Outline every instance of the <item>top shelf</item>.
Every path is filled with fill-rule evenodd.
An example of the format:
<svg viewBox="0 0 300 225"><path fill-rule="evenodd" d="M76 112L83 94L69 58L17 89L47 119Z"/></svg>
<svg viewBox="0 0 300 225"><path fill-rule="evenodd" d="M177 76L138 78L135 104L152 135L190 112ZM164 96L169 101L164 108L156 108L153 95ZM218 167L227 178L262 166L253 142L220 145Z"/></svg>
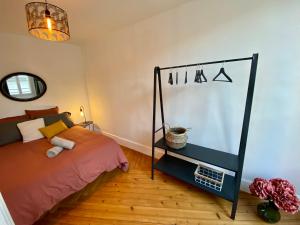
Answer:
<svg viewBox="0 0 300 225"><path fill-rule="evenodd" d="M187 143L187 144L184 148L176 150L169 147L167 145L163 137L160 140L156 142L154 146L158 148L164 149L171 152L187 157L207 163L212 165L236 172L238 171L238 156L233 154L220 151L192 144Z"/></svg>

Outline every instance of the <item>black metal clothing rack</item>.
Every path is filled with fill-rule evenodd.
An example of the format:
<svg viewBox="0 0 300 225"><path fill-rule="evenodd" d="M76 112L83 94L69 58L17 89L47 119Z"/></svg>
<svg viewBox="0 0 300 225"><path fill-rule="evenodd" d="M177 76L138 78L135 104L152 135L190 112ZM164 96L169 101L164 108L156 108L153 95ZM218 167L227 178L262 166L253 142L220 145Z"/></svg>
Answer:
<svg viewBox="0 0 300 225"><path fill-rule="evenodd" d="M231 218L235 220L242 174L246 147L251 111L254 91L256 74L258 59L258 54L253 54L253 57L240 58L192 64L160 68L157 65L154 69L154 82L153 105L152 143L152 165L151 178L154 179L154 168L165 173L195 186L232 202ZM167 146L165 140L165 124L161 78L161 71L164 70L202 65L214 64L241 61L247 61L251 61L251 66L243 122L238 155L233 154L188 143L183 149L175 150ZM222 168L232 171L236 174L233 176L226 174L224 178L223 186L221 191L216 191L194 181L194 172L197 166L197 165L185 160L169 155L168 152L172 152L182 156L197 160ZM156 120L156 105L157 83L158 83L161 118L162 126L158 129L155 128ZM164 154L155 164L155 148L160 148L165 150ZM163 131L163 137L156 142L155 137L156 133L161 130Z"/></svg>

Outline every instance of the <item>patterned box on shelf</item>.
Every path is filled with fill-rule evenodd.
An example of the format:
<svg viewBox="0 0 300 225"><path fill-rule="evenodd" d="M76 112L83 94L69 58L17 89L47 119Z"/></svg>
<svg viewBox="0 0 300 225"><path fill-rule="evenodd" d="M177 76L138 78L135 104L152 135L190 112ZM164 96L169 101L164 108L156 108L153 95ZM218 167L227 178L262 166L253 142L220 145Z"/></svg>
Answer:
<svg viewBox="0 0 300 225"><path fill-rule="evenodd" d="M209 188L213 189L217 191L221 191L222 189L223 182L224 178L224 172L216 170L216 169L205 166L203 164L199 164L194 173L195 177L195 182L199 183Z"/></svg>

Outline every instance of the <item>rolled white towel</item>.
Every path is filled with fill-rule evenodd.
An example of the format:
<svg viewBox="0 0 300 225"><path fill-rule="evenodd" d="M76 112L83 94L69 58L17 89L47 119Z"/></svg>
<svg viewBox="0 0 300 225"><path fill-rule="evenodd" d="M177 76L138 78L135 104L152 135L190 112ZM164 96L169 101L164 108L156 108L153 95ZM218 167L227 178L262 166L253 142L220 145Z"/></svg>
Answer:
<svg viewBox="0 0 300 225"><path fill-rule="evenodd" d="M48 158L52 158L56 156L62 151L63 151L63 148L58 146L55 146L53 147L48 150L47 149L47 154Z"/></svg>
<svg viewBox="0 0 300 225"><path fill-rule="evenodd" d="M54 136L51 140L51 144L56 145L54 146L58 146L68 149L73 149L75 145L75 142L65 139L55 136L55 138Z"/></svg>

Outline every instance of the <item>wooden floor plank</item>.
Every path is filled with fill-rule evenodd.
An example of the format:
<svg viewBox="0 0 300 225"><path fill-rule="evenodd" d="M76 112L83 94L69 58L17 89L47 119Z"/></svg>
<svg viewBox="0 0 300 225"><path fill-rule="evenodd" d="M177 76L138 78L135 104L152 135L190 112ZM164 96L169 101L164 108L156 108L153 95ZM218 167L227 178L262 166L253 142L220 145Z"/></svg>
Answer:
<svg viewBox="0 0 300 225"><path fill-rule="evenodd" d="M248 194L241 192L240 199L235 222L229 218L231 207L231 203L225 200L212 195L198 189L166 175L158 171L155 172L155 180L150 179L150 172L151 158L124 147L123 149L130 163L130 168L127 173L117 170L102 175L82 190L74 194L63 201L41 219L34 225L213 225L230 225L234 224L243 225L261 225L266 224L258 218L256 214L256 207L260 200ZM277 224L300 225L300 215L289 215L282 212L282 220Z"/></svg>

